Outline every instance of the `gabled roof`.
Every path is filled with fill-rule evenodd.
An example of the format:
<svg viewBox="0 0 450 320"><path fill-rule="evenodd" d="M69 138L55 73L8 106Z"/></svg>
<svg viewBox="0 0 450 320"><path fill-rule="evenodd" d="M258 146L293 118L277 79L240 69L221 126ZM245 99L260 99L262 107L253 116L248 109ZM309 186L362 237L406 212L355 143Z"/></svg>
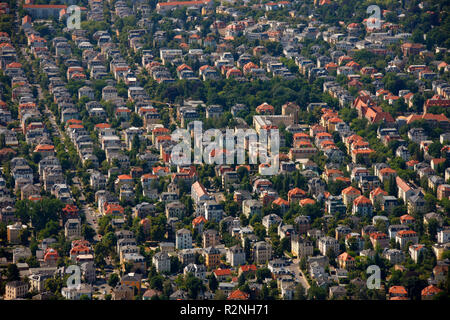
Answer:
<svg viewBox="0 0 450 320"><path fill-rule="evenodd" d="M228 300L248 300L249 298L249 294L246 293L238 289L230 293L227 299Z"/></svg>
<svg viewBox="0 0 450 320"><path fill-rule="evenodd" d="M370 200L366 197L362 195L360 196L353 201L353 203L355 206L364 205L370 204L370 205L372 204Z"/></svg>
<svg viewBox="0 0 450 320"><path fill-rule="evenodd" d="M421 293L422 296L429 296L437 294L443 291L437 287L433 285L430 285L422 290Z"/></svg>
<svg viewBox="0 0 450 320"><path fill-rule="evenodd" d="M356 188L352 186L350 186L342 190L342 194L346 194L344 195L350 194L354 195L358 194L356 195L361 195L361 191Z"/></svg>

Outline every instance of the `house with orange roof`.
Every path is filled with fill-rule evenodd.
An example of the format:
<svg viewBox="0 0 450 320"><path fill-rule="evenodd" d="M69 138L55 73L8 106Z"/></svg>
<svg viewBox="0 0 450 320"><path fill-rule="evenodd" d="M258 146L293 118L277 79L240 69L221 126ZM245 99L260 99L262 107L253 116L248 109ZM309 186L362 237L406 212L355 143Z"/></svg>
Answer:
<svg viewBox="0 0 450 320"><path fill-rule="evenodd" d="M63 222L65 223L66 220L71 219L78 219L79 217L79 210L77 206L72 204L66 204L66 205L62 210L62 214Z"/></svg>
<svg viewBox="0 0 450 320"><path fill-rule="evenodd" d="M407 202L409 198L415 194L415 190L413 190L411 186L405 181L399 177L397 175L396 179L396 183L398 190L398 198L404 199L402 200L405 202Z"/></svg>
<svg viewBox="0 0 450 320"><path fill-rule="evenodd" d="M383 249L390 246L389 245L390 240L388 235L382 232L373 232L371 233L370 233L369 237L373 247L375 248L378 246Z"/></svg>
<svg viewBox="0 0 450 320"><path fill-rule="evenodd" d="M49 157L47 156L52 156L55 154L54 151L55 147L52 145L44 144L40 144L35 147L34 152L39 153L41 154L42 158Z"/></svg>
<svg viewBox="0 0 450 320"><path fill-rule="evenodd" d="M350 204L353 204L353 201L361 195L361 191L356 188L352 186L350 186L342 190L341 194L342 194L344 204L347 206Z"/></svg>
<svg viewBox="0 0 450 320"><path fill-rule="evenodd" d="M154 174L148 173L147 174L143 174L140 179L143 189L147 189L147 190L151 189L152 182L158 180L158 176Z"/></svg>
<svg viewBox="0 0 450 320"><path fill-rule="evenodd" d="M248 62L248 63L244 65L243 69L244 75L247 75L251 73L253 69L259 69L259 66L252 62Z"/></svg>
<svg viewBox="0 0 450 320"><path fill-rule="evenodd" d="M110 204L106 203L105 205L105 209L104 211L105 215L110 215L117 216L115 215L122 216L124 213L124 209L121 205L117 204Z"/></svg>
<svg viewBox="0 0 450 320"><path fill-rule="evenodd" d="M303 190L297 187L288 191L288 199L289 203L297 203L302 199L306 197L306 192Z"/></svg>
<svg viewBox="0 0 450 320"><path fill-rule="evenodd" d="M279 197L272 202L272 206L275 205L279 206L281 208L281 212L283 213L287 210L289 206L289 202Z"/></svg>
<svg viewBox="0 0 450 320"><path fill-rule="evenodd" d="M57 250L56 250L52 248L47 248L44 254L44 258L43 259L46 265L50 267L55 267L57 266L57 262L59 258L59 254L58 254Z"/></svg>
<svg viewBox="0 0 450 320"><path fill-rule="evenodd" d="M236 68L233 68L229 69L226 73L226 77L227 79L239 77L242 77L242 71Z"/></svg>
<svg viewBox="0 0 450 320"><path fill-rule="evenodd" d="M400 247L403 248L407 245L408 242L412 242L414 244L418 244L418 240L419 240L417 232L416 232L412 230L402 230L398 232L397 233L395 239L396 243L400 244Z"/></svg>
<svg viewBox="0 0 450 320"><path fill-rule="evenodd" d="M389 195L388 194L388 193L379 187L375 188L377 189L373 189L370 193L370 199L374 207L375 206L377 202L380 205L382 205L384 201L384 197Z"/></svg>
<svg viewBox="0 0 450 320"><path fill-rule="evenodd" d="M219 282L225 281L227 278L231 277L231 270L227 268L228 269L224 269L218 268L213 271L214 276L216 277Z"/></svg>
<svg viewBox="0 0 450 320"><path fill-rule="evenodd" d="M383 184L385 181L389 181L390 178L393 177L395 178L397 176L397 172L394 169L388 167L381 169L379 172L378 177Z"/></svg>
<svg viewBox="0 0 450 320"><path fill-rule="evenodd" d="M203 215L200 215L193 219L192 224L193 229L197 230L198 233L201 233L203 230L204 226L207 221Z"/></svg>
<svg viewBox="0 0 450 320"><path fill-rule="evenodd" d="M355 264L355 260L351 255L346 252L344 252L337 257L338 264L340 268L349 270L350 269L354 268Z"/></svg>
<svg viewBox="0 0 450 320"><path fill-rule="evenodd" d="M79 244L77 245L72 247L69 254L72 261L75 262L78 256L81 255L91 254L91 249L89 246L81 244Z"/></svg>
<svg viewBox="0 0 450 320"><path fill-rule="evenodd" d="M239 267L238 272L239 277L242 274L249 275L253 275L253 277L256 273L257 269L257 267L253 264L249 265L243 265Z"/></svg>
<svg viewBox="0 0 450 320"><path fill-rule="evenodd" d="M343 177L344 175L342 171L337 169L333 169L325 168L325 170L322 175L322 178L328 183L332 182L330 181L335 181L337 177Z"/></svg>
<svg viewBox="0 0 450 320"><path fill-rule="evenodd" d="M409 246L408 250L412 260L417 264L423 256L427 250L424 244L415 244L410 246Z"/></svg>
<svg viewBox="0 0 450 320"><path fill-rule="evenodd" d="M373 207L372 203L369 199L362 195L358 197L353 201L352 214L356 215L368 216L372 215L373 211Z"/></svg>
<svg viewBox="0 0 450 320"><path fill-rule="evenodd" d="M307 134L303 132L298 132L293 135L293 144L294 148L298 148L298 145L301 141L310 143L310 136Z"/></svg>
<svg viewBox="0 0 450 320"><path fill-rule="evenodd" d="M403 53L404 56L408 56L415 55L419 54L420 51L424 50L424 45L419 43L414 43L406 42L401 45L401 49Z"/></svg>
<svg viewBox="0 0 450 320"><path fill-rule="evenodd" d="M306 206L307 205L314 205L316 203L315 200L314 200L310 198L305 198L307 199L302 199L299 201L299 205L302 207Z"/></svg>
<svg viewBox="0 0 450 320"><path fill-rule="evenodd" d="M156 138L159 136L165 136L170 134L170 130L168 128L162 127L157 127L152 130L152 143L155 144L156 142Z"/></svg>
<svg viewBox="0 0 450 320"><path fill-rule="evenodd" d="M412 216L408 214L407 214L400 216L400 223L403 225L410 225L414 223L415 222L415 218Z"/></svg>
<svg viewBox="0 0 450 320"><path fill-rule="evenodd" d="M433 300L434 296L442 292L442 290L435 286L433 285L432 285L425 287L421 292L421 300Z"/></svg>
<svg viewBox="0 0 450 320"><path fill-rule="evenodd" d="M134 182L132 177L131 176L126 174L123 174L118 176L115 182L115 186L117 190L122 186L126 184L127 185L134 186Z"/></svg>
<svg viewBox="0 0 450 320"><path fill-rule="evenodd" d="M450 199L450 184L442 184L437 187L437 199L440 200L446 199Z"/></svg>
<svg viewBox="0 0 450 320"><path fill-rule="evenodd" d="M390 287L388 292L390 300L393 300L393 298L408 298L408 294L406 288L403 286L394 286Z"/></svg>
<svg viewBox="0 0 450 320"><path fill-rule="evenodd" d="M235 290L229 294L227 300L249 300L250 295L238 289L236 290Z"/></svg>
<svg viewBox="0 0 450 320"><path fill-rule="evenodd" d="M438 170L438 166L441 164L445 163L446 161L446 159L444 158L433 158L432 160L431 158L430 164L432 169L436 171Z"/></svg>
<svg viewBox="0 0 450 320"><path fill-rule="evenodd" d="M164 176L169 174L170 173L170 169L169 167L155 166L157 167L153 167L152 170L153 174L159 176Z"/></svg>
<svg viewBox="0 0 450 320"><path fill-rule="evenodd" d="M264 103L260 105L256 108L256 112L259 114L264 114L273 115L275 111L274 107L265 102Z"/></svg>
<svg viewBox="0 0 450 320"><path fill-rule="evenodd" d="M370 155L375 151L369 148L364 148L360 149L356 149L351 151L352 160L354 163L358 163L358 161L367 162L369 158Z"/></svg>

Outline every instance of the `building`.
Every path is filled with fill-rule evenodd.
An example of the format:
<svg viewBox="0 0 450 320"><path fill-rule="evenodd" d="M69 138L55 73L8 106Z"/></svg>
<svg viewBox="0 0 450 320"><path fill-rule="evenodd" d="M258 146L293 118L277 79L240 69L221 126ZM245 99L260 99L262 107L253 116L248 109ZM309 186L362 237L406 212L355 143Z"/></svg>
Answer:
<svg viewBox="0 0 450 320"><path fill-rule="evenodd" d="M311 256L313 255L314 248L313 243L312 241L304 238L299 235L295 234L291 236L291 250L292 254L300 258Z"/></svg>
<svg viewBox="0 0 450 320"><path fill-rule="evenodd" d="M18 281L11 281L13 282L8 282L5 287L5 300L14 300L19 298L23 298L28 292L28 284L24 282Z"/></svg>
<svg viewBox="0 0 450 320"><path fill-rule="evenodd" d="M414 244L418 244L418 235L415 231L411 230L400 230L402 231L398 231L395 238L396 243L399 243L401 248L404 248L410 241L414 246Z"/></svg>
<svg viewBox="0 0 450 320"><path fill-rule="evenodd" d="M214 247L209 247L204 249L205 263L205 265L209 268L214 268L220 265L221 255L221 254L220 250Z"/></svg>
<svg viewBox="0 0 450 320"><path fill-rule="evenodd" d="M357 189L352 186L350 186L342 190L342 195L345 206L348 206L349 204L353 204L353 201L359 197L360 195L361 197L361 191Z"/></svg>
<svg viewBox="0 0 450 320"><path fill-rule="evenodd" d="M249 218L256 214L260 214L262 212L262 208L263 206L261 202L257 200L253 200L249 199L250 200L244 200L242 204L242 210L244 215L248 218Z"/></svg>
<svg viewBox="0 0 450 320"><path fill-rule="evenodd" d="M79 220L77 219L68 219L65 224L64 230L65 232L65 237L69 239L76 237L80 237L81 235L81 224Z"/></svg>
<svg viewBox="0 0 450 320"><path fill-rule="evenodd" d="M387 234L380 232L372 232L369 237L373 247L375 248L378 246L383 249L389 246L389 238Z"/></svg>
<svg viewBox="0 0 450 320"><path fill-rule="evenodd" d="M134 296L134 291L133 287L127 285L117 284L115 288L112 291L112 296L111 300L133 300Z"/></svg>
<svg viewBox="0 0 450 320"><path fill-rule="evenodd" d="M234 267L242 265L246 263L246 255L244 250L240 245L236 245L227 249L227 262L229 262L230 263L232 267Z"/></svg>
<svg viewBox="0 0 450 320"><path fill-rule="evenodd" d="M253 260L255 264L265 264L272 259L272 245L264 241L259 241L254 244L253 247L252 251L253 255Z"/></svg>
<svg viewBox="0 0 450 320"><path fill-rule="evenodd" d="M438 243L446 243L450 242L450 229L447 228L442 230L437 233L437 239Z"/></svg>
<svg viewBox="0 0 450 320"><path fill-rule="evenodd" d="M433 300L434 296L442 292L442 290L437 287L433 285L429 285L431 286L428 286L421 291L421 300Z"/></svg>
<svg viewBox="0 0 450 320"><path fill-rule="evenodd" d="M156 271L161 273L164 272L170 272L170 258L167 253L163 252L157 252L152 258L152 262L156 269Z"/></svg>
<svg viewBox="0 0 450 320"><path fill-rule="evenodd" d="M19 222L16 223L11 225L8 225L7 228L7 239L9 243L14 244L19 244L21 241L20 237L22 233L23 230L27 229L27 225L23 225Z"/></svg>
<svg viewBox="0 0 450 320"><path fill-rule="evenodd" d="M448 200L450 197L450 185L448 184L442 184L437 187L437 199L440 200L447 198Z"/></svg>
<svg viewBox="0 0 450 320"><path fill-rule="evenodd" d="M72 287L66 287L62 288L61 292L62 296L68 300L81 300L79 299L83 296L89 297L87 298L92 299L92 295L93 291L92 286L88 284L83 283L78 286Z"/></svg>
<svg viewBox="0 0 450 320"><path fill-rule="evenodd" d="M202 238L203 248L212 247L216 246L220 244L220 237L218 231L213 229L208 229L210 230L205 230L202 235Z"/></svg>
<svg viewBox="0 0 450 320"><path fill-rule="evenodd" d="M399 298L404 299L408 299L408 294L406 289L402 286L394 286L390 287L388 292L389 296L389 300L394 300Z"/></svg>
<svg viewBox="0 0 450 320"><path fill-rule="evenodd" d="M410 246L409 246L408 250L412 260L416 263L419 263L419 261L423 256L427 250L425 246L421 244L415 244Z"/></svg>
<svg viewBox="0 0 450 320"><path fill-rule="evenodd" d="M156 9L157 13L162 14L175 9L187 7L200 9L204 7L209 8L211 8L213 1L209 0L200 0L196 1L182 1L164 2L160 2L156 5Z"/></svg>
<svg viewBox="0 0 450 320"><path fill-rule="evenodd" d="M367 216L371 216L373 211L373 206L371 200L366 197L362 195L358 197L353 201L352 213L355 215Z"/></svg>
<svg viewBox="0 0 450 320"><path fill-rule="evenodd" d="M325 237L321 237L318 241L318 248L322 255L327 255L328 251L331 250L337 255L338 254L340 250L339 246L339 242L335 239L331 237L327 236L323 236Z"/></svg>
<svg viewBox="0 0 450 320"><path fill-rule="evenodd" d="M186 229L181 229L176 232L176 249L180 250L187 249L191 249L192 247L192 236L190 231Z"/></svg>
<svg viewBox="0 0 450 320"><path fill-rule="evenodd" d="M204 265L194 264L189 264L184 268L183 272L185 276L189 273L193 274L196 277L203 280L206 278L206 268Z"/></svg>
<svg viewBox="0 0 450 320"><path fill-rule="evenodd" d="M204 212L206 220L211 221L219 222L221 220L224 213L223 206L215 201L216 200L209 200L204 202Z"/></svg>
<svg viewBox="0 0 450 320"><path fill-rule="evenodd" d="M338 264L340 268L345 269L352 269L355 265L355 259L346 252L344 252L337 257Z"/></svg>
<svg viewBox="0 0 450 320"><path fill-rule="evenodd" d="M392 265L399 264L400 264L404 261L405 257L403 251L396 249L387 249L387 248L383 251L383 255Z"/></svg>

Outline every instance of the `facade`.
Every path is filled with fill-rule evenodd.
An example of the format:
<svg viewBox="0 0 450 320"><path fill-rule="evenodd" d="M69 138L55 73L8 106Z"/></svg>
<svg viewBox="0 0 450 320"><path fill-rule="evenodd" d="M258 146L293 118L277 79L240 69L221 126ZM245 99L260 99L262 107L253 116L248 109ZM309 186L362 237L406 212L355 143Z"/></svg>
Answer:
<svg viewBox="0 0 450 320"><path fill-rule="evenodd" d="M212 247L216 246L220 244L220 237L218 231L213 229L209 229L204 231L202 236L202 240L203 248Z"/></svg>
<svg viewBox="0 0 450 320"><path fill-rule="evenodd" d="M327 255L328 250L332 250L336 255L340 252L339 246L339 242L335 239L331 237L327 236L323 237L321 237L318 241L318 248L322 255Z"/></svg>
<svg viewBox="0 0 450 320"><path fill-rule="evenodd" d="M14 300L19 298L23 298L28 292L28 284L20 281L15 281L11 282L8 282L5 287L5 300Z"/></svg>
<svg viewBox="0 0 450 320"><path fill-rule="evenodd" d="M245 264L246 262L246 257L244 249L239 245L234 246L227 249L227 260L231 265L233 267L239 266Z"/></svg>
<svg viewBox="0 0 450 320"><path fill-rule="evenodd" d="M291 237L291 250L293 254L300 258L311 256L313 255L314 248L313 243L311 240L304 239L304 238L298 235L294 235L292 236Z"/></svg>
<svg viewBox="0 0 450 320"><path fill-rule="evenodd" d="M264 241L258 241L260 242L256 242L253 246L252 253L253 251L253 262L258 265L263 264L265 264L272 259L272 246L268 243Z"/></svg>
<svg viewBox="0 0 450 320"><path fill-rule="evenodd" d="M180 250L185 249L191 249L192 247L192 236L190 231L186 229L181 229L176 232L176 249Z"/></svg>
<svg viewBox="0 0 450 320"><path fill-rule="evenodd" d="M167 253L161 252L157 252L152 258L152 262L156 269L156 271L161 273L164 272L170 272L170 258Z"/></svg>

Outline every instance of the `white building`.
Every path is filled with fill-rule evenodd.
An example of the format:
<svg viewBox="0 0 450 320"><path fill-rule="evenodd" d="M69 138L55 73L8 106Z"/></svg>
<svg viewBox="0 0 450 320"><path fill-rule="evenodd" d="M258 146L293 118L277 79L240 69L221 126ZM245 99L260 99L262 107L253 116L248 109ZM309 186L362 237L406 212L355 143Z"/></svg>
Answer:
<svg viewBox="0 0 450 320"><path fill-rule="evenodd" d="M157 272L170 272L170 258L167 253L163 252L157 252L152 258L152 262L155 267Z"/></svg>
<svg viewBox="0 0 450 320"><path fill-rule="evenodd" d="M182 250L183 249L191 249L192 247L192 236L190 231L186 229L181 229L176 232L176 249Z"/></svg>
<svg viewBox="0 0 450 320"><path fill-rule="evenodd" d="M327 236L320 238L318 242L318 247L322 255L326 255L329 249L333 250L336 255L339 253L339 242L335 239L331 237Z"/></svg>

